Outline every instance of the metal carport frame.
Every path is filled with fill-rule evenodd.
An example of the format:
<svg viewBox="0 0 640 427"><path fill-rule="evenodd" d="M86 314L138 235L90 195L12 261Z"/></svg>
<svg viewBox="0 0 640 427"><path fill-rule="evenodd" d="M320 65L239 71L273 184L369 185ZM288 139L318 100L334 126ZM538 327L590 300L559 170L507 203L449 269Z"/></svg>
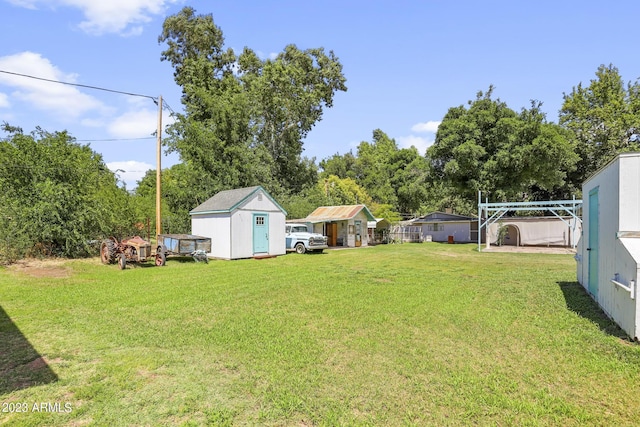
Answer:
<svg viewBox="0 0 640 427"><path fill-rule="evenodd" d="M513 202L489 203L486 199L483 204L480 190L478 193L478 251L481 251L481 232L484 227L486 236L486 247L490 248L490 241L488 233L488 227L502 218L508 211L546 211L550 212L561 220L575 232L578 222L582 223L582 219L578 214L578 210L582 207L583 201L574 199L570 200L547 201L527 202ZM572 217L575 221L571 224L562 217L559 213L565 213ZM575 241L572 246L574 249L576 245Z"/></svg>

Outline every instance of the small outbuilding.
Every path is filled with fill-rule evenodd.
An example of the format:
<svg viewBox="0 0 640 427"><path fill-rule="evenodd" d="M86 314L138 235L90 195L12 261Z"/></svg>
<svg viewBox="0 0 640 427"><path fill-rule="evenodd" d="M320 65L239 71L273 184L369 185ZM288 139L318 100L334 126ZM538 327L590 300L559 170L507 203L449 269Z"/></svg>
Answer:
<svg viewBox="0 0 640 427"><path fill-rule="evenodd" d="M369 245L381 244L382 243L387 243L389 231L391 224L389 221L383 218L377 218L373 221L368 221L368 241Z"/></svg>
<svg viewBox="0 0 640 427"><path fill-rule="evenodd" d="M511 246L532 246L555 247L573 247L575 248L580 235L582 225L580 221L573 217L547 216L532 217L518 216L508 217L504 216L498 221L489 226L490 243ZM501 227L505 228L502 237L503 242L498 242Z"/></svg>
<svg viewBox="0 0 640 427"><path fill-rule="evenodd" d="M470 242L477 242L478 230L478 220L474 217L442 212L432 212L422 217L412 220L412 225L420 227L421 241L469 243Z"/></svg>
<svg viewBox="0 0 640 427"><path fill-rule="evenodd" d="M328 246L338 246L353 247L368 246L369 242L368 233L368 222L377 220L365 205L344 205L342 206L326 206L320 207L315 210L304 219L307 224L311 225L313 232L322 234L328 236Z"/></svg>
<svg viewBox="0 0 640 427"><path fill-rule="evenodd" d="M285 246L285 225L286 211L260 186L255 186L231 190L221 191L191 211L192 234L203 236L211 238L211 251L208 255L214 258L225 259L235 259L284 255L286 251Z"/></svg>
<svg viewBox="0 0 640 427"><path fill-rule="evenodd" d="M576 257L577 263L577 279L600 306L629 336L636 339L640 338L640 304L637 286L640 270L640 153L625 153L619 155L583 183L583 223L582 236L578 244Z"/></svg>

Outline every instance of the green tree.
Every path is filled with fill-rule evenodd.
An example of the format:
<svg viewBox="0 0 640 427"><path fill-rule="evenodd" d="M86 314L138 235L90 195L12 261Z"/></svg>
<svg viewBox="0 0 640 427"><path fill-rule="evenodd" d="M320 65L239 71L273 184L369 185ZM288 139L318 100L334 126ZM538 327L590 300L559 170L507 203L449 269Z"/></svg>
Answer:
<svg viewBox="0 0 640 427"><path fill-rule="evenodd" d="M391 178L393 174L392 165L392 158L399 151L395 140L391 138L379 129L374 130L371 143L364 141L359 144L357 152L357 161L355 166L356 172L356 182L367 190L376 203L397 205L397 197L394 189L391 183Z"/></svg>
<svg viewBox="0 0 640 427"><path fill-rule="evenodd" d="M283 206L288 214L288 218L293 219L304 218L319 206L366 204L369 208L378 206L367 193L365 189L360 186L352 178L343 178L333 175L329 175L319 180L316 185L297 194L285 196L281 198ZM392 210L386 205L381 209Z"/></svg>
<svg viewBox="0 0 640 427"><path fill-rule="evenodd" d="M356 171L357 157L350 151L342 155L337 153L328 158L322 160L319 164L322 171L320 173L320 179L333 175L343 178L349 178L356 179Z"/></svg>
<svg viewBox="0 0 640 427"><path fill-rule="evenodd" d="M128 203L129 195L126 190L117 186L117 179L104 163L101 156L85 145L77 144L67 132L50 133L38 128L28 136L19 129L5 124L2 129L10 136L0 143L0 253L0 258L9 261L29 255L52 255L73 257L91 254L92 247L89 241L112 235L122 236L134 230L135 216Z"/></svg>
<svg viewBox="0 0 640 427"><path fill-rule="evenodd" d="M415 215L419 212L422 205L428 194L429 165L425 158L421 155L415 147L401 149L392 155L390 162L390 170L391 172L390 183L395 193L397 202L394 207L396 211L406 215Z"/></svg>
<svg viewBox="0 0 640 427"><path fill-rule="evenodd" d="M574 185L578 186L593 173L620 152L640 150L639 136L640 132L640 84L637 82L624 84L617 68L612 65L607 66L601 65L596 72L596 79L592 79L586 88L581 83L568 94L563 95L564 100L559 116L559 124L575 133L577 141L577 151L580 156L576 172L572 177Z"/></svg>
<svg viewBox="0 0 640 427"><path fill-rule="evenodd" d="M179 163L163 170L161 176L162 191L161 206L163 224L162 231L168 233L191 233L191 219L189 212L215 194L215 186L213 180L207 175L200 173L187 163ZM135 191L135 195L144 217L151 217L154 230L155 227L156 170L149 170L138 184Z"/></svg>
<svg viewBox="0 0 640 427"><path fill-rule="evenodd" d="M175 82L182 87L185 114L177 115L175 124L170 127L166 143L170 150L175 151L196 170L208 175L215 181L217 190L250 185L261 184L273 193L298 192L316 182L317 168L314 161L302 157L303 140L317 121L321 120L324 108L332 107L335 91L346 91L345 80L340 63L332 51L325 53L323 48L301 50L290 44L274 59L260 60L252 50L246 47L238 57L230 48L225 51L222 30L216 26L211 15L196 15L193 8L186 7L177 14L169 17L165 20L159 42L168 45L160 58L173 64Z"/></svg>
<svg viewBox="0 0 640 427"><path fill-rule="evenodd" d="M350 178L341 178L331 175L318 182L317 187L326 196L327 205L348 205L359 204L370 205L374 202L371 197L363 187L359 185L356 181Z"/></svg>
<svg viewBox="0 0 640 427"><path fill-rule="evenodd" d="M473 203L479 190L496 200L532 200L536 197L547 198L550 193L563 193L557 190L572 191L566 176L574 169L579 156L575 155L572 135L553 123L548 123L545 116L540 110L540 102L532 101L531 109L523 109L519 114L507 107L505 103L491 98L493 86L485 93L479 92L476 99L469 102L469 109L462 106L449 109L438 129L435 143L428 149L427 156L432 168L432 180L441 181L447 186L451 186L468 202Z"/></svg>

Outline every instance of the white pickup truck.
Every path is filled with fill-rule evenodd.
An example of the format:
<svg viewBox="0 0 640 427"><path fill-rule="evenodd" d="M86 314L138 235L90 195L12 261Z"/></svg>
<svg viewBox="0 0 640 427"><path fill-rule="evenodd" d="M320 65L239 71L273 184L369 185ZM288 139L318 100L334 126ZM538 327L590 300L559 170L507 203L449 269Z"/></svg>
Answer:
<svg viewBox="0 0 640 427"><path fill-rule="evenodd" d="M327 237L317 233L310 233L306 225L304 224L286 224L286 251L295 251L300 254L303 254L308 251L315 251L322 252L323 250L328 248L327 241Z"/></svg>

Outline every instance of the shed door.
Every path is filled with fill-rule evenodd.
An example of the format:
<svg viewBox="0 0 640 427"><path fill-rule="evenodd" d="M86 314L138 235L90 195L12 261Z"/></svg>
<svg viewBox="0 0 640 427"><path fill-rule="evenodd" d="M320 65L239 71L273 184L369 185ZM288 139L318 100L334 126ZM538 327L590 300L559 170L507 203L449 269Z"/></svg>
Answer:
<svg viewBox="0 0 640 427"><path fill-rule="evenodd" d="M598 188L594 188L589 194L589 216L588 233L589 231L588 244L588 290L593 296L597 298L598 292L598 280L599 268L598 264L599 260L599 201Z"/></svg>
<svg viewBox="0 0 640 427"><path fill-rule="evenodd" d="M253 250L254 254L259 253L268 253L269 230L268 221L268 214L253 214Z"/></svg>

